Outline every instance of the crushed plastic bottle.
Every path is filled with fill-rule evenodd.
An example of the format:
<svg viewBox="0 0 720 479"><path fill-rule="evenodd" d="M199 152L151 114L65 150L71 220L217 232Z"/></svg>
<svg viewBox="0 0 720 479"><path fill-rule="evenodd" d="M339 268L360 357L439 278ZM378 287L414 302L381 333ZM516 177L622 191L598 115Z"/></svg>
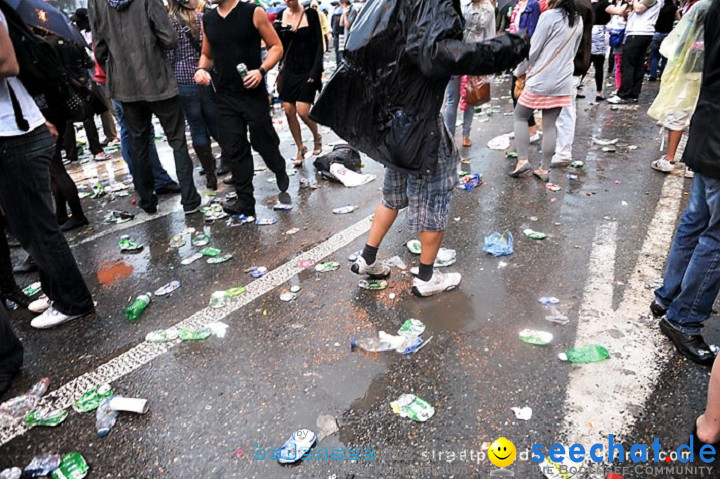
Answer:
<svg viewBox="0 0 720 479"><path fill-rule="evenodd" d="M349 214L357 210L357 206L344 206L346 207L342 207L333 209L333 213L337 215Z"/></svg>
<svg viewBox="0 0 720 479"><path fill-rule="evenodd" d="M435 409L426 401L413 394L403 394L395 401L391 402L391 407L394 412L404 418L409 418L418 422L424 422L431 418L435 413Z"/></svg>
<svg viewBox="0 0 720 479"><path fill-rule="evenodd" d="M607 349L601 345L591 344L579 348L571 349L558 355L559 359L573 363L589 363L602 361L607 359L610 357Z"/></svg>
<svg viewBox="0 0 720 479"><path fill-rule="evenodd" d="M186 258L181 261L182 266L183 265L189 265L205 256L201 253L196 253Z"/></svg>
<svg viewBox="0 0 720 479"><path fill-rule="evenodd" d="M156 290L154 294L157 296L163 296L168 295L176 290L181 287L182 283L178 281L172 281L167 284Z"/></svg>
<svg viewBox="0 0 720 479"><path fill-rule="evenodd" d="M151 343L165 343L173 341L178 339L179 335L178 330L174 328L170 328L166 330L160 330L151 332L146 335L145 340Z"/></svg>
<svg viewBox="0 0 720 479"><path fill-rule="evenodd" d="M105 399L98 408L96 412L96 431L99 436L103 437L109 434L117 419L119 412L113 410L110 406L110 401L117 396L113 395Z"/></svg>
<svg viewBox="0 0 720 479"><path fill-rule="evenodd" d="M62 461L60 467L53 471L51 475L52 479L83 479L88 475L89 467L87 463L81 454L77 452L73 452L62 457Z"/></svg>
<svg viewBox="0 0 720 479"><path fill-rule="evenodd" d="M267 226L276 224L279 221L275 218L258 218L256 221L256 225L261 226Z"/></svg>
<svg viewBox="0 0 720 479"><path fill-rule="evenodd" d="M0 405L0 427L13 425L26 417L29 413L35 409L40 399L48 390L50 383L49 378L43 378L38 382L25 394L11 399L1 404Z"/></svg>
<svg viewBox="0 0 720 479"><path fill-rule="evenodd" d="M134 253L139 252L143 250L144 246L135 242L130 239L129 235L122 235L118 243L119 248L121 253Z"/></svg>
<svg viewBox="0 0 720 479"><path fill-rule="evenodd" d="M317 440L316 434L312 431L307 429L303 429L294 432L288 440L284 444L280 450L277 459L279 463L284 464L293 463L299 460L310 450Z"/></svg>
<svg viewBox="0 0 720 479"><path fill-rule="evenodd" d="M422 338L415 336L395 336L388 334L381 330L376 337L364 338L351 340L351 351L359 348L368 352L382 352L392 350L402 354L408 354L413 352L418 349L423 342Z"/></svg>
<svg viewBox="0 0 720 479"><path fill-rule="evenodd" d="M525 330L520 331L519 336L520 340L526 343L536 345L546 345L550 343L553 339L553 335L549 332L527 329L523 329Z"/></svg>
<svg viewBox="0 0 720 479"><path fill-rule="evenodd" d="M218 264L226 262L232 259L233 255L231 254L223 254L225 255L221 255L214 257L208 258L206 262L208 263L206 264Z"/></svg>
<svg viewBox="0 0 720 479"><path fill-rule="evenodd" d="M144 294L137 297L129 307L125 309L124 313L127 318L131 321L135 321L139 319L151 301L152 293L148 292Z"/></svg>
<svg viewBox="0 0 720 479"><path fill-rule="evenodd" d="M110 397L114 394L110 384L104 384L85 393L73 402L72 407L77 413L86 413L97 409L102 403L106 399Z"/></svg>
<svg viewBox="0 0 720 479"><path fill-rule="evenodd" d="M24 470L24 477L30 478L46 476L55 470L60 466L62 459L60 455L54 454L45 454L43 455L34 457Z"/></svg>

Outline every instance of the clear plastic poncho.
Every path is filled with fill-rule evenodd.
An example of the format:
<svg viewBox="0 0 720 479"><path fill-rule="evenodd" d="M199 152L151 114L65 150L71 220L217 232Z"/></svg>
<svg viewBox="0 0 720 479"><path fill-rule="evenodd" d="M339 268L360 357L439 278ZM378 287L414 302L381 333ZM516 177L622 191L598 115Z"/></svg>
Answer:
<svg viewBox="0 0 720 479"><path fill-rule="evenodd" d="M673 118L686 117L688 122L694 111L699 97L703 70L704 50L704 25L707 12L713 0L701 0L691 8L661 44L660 53L667 58L668 62L663 74L659 93L648 111L649 116L663 123L673 123Z"/></svg>

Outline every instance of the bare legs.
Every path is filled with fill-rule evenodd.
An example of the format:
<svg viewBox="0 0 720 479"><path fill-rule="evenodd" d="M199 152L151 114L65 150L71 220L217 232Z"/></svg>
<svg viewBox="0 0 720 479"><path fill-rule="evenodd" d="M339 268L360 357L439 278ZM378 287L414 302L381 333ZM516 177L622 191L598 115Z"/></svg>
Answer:
<svg viewBox="0 0 720 479"><path fill-rule="evenodd" d="M713 444L720 440L720 361L716 361L713 367L709 384L706 411L697 420L697 433L698 439L707 444Z"/></svg>
<svg viewBox="0 0 720 479"><path fill-rule="evenodd" d="M665 156L667 161L673 163L675 160L675 156L680 142L682 137L683 131L668 130L668 147L667 152Z"/></svg>
<svg viewBox="0 0 720 479"><path fill-rule="evenodd" d="M301 102L292 103L288 102L283 102L283 106L285 111L289 127L294 140L298 148L298 153L295 163L296 167L301 165L307 150L303 143L300 124L298 120L298 115L312 132L315 145L313 154L319 154L318 149L320 138L317 125L314 121L310 119L309 115L312 104Z"/></svg>

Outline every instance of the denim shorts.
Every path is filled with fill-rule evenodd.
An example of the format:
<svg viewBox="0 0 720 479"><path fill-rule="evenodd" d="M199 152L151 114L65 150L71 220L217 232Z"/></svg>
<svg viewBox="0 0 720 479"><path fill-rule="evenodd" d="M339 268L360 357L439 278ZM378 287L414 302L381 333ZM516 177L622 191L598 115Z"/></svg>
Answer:
<svg viewBox="0 0 720 479"><path fill-rule="evenodd" d="M382 205L393 210L399 210L408 207L407 217L408 227L414 232L438 232L445 231L449 217L449 208L453 190L458 184L458 167L460 160L460 155L444 124L441 124L441 138L438 150L438 161L432 174L423 176L416 176L408 173L386 168L383 184L383 194Z"/></svg>

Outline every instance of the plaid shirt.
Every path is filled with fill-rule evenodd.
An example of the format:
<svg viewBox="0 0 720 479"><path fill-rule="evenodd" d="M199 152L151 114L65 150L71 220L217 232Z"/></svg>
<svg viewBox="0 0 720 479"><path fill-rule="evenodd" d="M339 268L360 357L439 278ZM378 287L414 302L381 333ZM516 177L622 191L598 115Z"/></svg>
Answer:
<svg viewBox="0 0 720 479"><path fill-rule="evenodd" d="M177 47L173 50L168 50L167 55L175 73L176 79L179 84L186 84L195 85L194 77L200 57L188 36L193 34L191 32L185 33L181 25L175 16L170 16L170 21L173 27L178 32L179 40ZM198 42L202 45L202 13L197 13L196 17L198 32Z"/></svg>

